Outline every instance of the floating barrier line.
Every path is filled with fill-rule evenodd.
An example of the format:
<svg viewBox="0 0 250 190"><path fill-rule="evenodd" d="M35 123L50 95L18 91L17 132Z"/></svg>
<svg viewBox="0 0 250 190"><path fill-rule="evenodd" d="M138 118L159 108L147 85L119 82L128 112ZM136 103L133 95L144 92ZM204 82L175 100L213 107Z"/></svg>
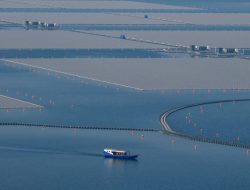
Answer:
<svg viewBox="0 0 250 190"><path fill-rule="evenodd" d="M21 62L9 60L7 59L0 59L0 61L22 65L28 67L37 69L44 70L51 72L62 74L67 76L71 76L76 77L81 79L85 79L89 80L106 84L116 86L118 86L135 90L139 91L143 91L144 89L136 87L123 84L115 83L116 82L111 82L95 78L89 77L83 75L79 75L62 71L57 70L43 67L39 66L36 66L29 64Z"/></svg>
<svg viewBox="0 0 250 190"><path fill-rule="evenodd" d="M65 31L79 33L90 35L99 36L103 37L116 39L123 40L132 41L142 43L158 45L167 47L182 48L188 48L188 46L180 45L176 45L165 43L154 41L144 40L131 37L127 37L124 39L119 38L121 37L115 36L104 34L97 33L86 31L87 30L82 30L68 29L70 30L65 29L62 31Z"/></svg>
<svg viewBox="0 0 250 190"><path fill-rule="evenodd" d="M97 127L83 126L65 125L61 125L43 124L26 123L12 122L2 122L1 121L0 126L17 126L34 127L52 128L57 128L74 129L80 129L97 130L107 130L118 131L116 130L125 131L133 131L150 132L160 132L161 130L154 129L148 128L142 129L144 128L124 128L106 127Z"/></svg>
<svg viewBox="0 0 250 190"><path fill-rule="evenodd" d="M219 140L221 139L215 138L209 138L201 136L193 136L188 134L180 133L177 132L172 129L168 123L167 120L170 115L178 111L185 109L199 106L215 104L222 103L239 102L243 102L250 101L250 99L232 99L228 100L221 100L215 101L205 102L194 104L187 105L174 108L164 113L160 116L160 122L163 128L164 134L171 135L187 139L195 141L205 142L208 143L217 144L235 147L241 148L250 149L250 144L246 144L235 141Z"/></svg>
<svg viewBox="0 0 250 190"><path fill-rule="evenodd" d="M36 104L26 101L18 99L3 95L0 95L0 99L2 97L8 99L20 102L30 105L33 105L29 107L28 106L23 108L45 108L43 106Z"/></svg>
<svg viewBox="0 0 250 190"><path fill-rule="evenodd" d="M143 18L143 16L139 16L131 14L113 13L105 13L103 14L108 14L118 16L129 17L133 18L137 18L145 20L150 20L163 21L175 23L188 24L194 25L194 24L190 22L186 22L181 20L170 19L155 17L150 16L146 15L145 14ZM147 16L147 18L144 17Z"/></svg>

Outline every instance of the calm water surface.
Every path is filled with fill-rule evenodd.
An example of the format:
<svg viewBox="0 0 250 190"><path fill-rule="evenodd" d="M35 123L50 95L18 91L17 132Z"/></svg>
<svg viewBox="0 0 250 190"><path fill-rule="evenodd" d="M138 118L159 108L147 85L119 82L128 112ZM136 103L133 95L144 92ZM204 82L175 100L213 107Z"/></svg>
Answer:
<svg viewBox="0 0 250 190"><path fill-rule="evenodd" d="M181 189L208 189L249 189L250 172L248 168L250 161L250 156L246 150L210 144L195 142L164 135L159 132L152 133L148 132L140 133L109 131L83 130L0 126L0 190L33 189L49 190L59 189L63 190L76 189ZM94 126L100 127L143 128L161 129L159 118L160 114L174 107L198 102L237 98L250 98L250 91L213 91L209 92L205 90L195 91L179 91L171 90L139 92L56 74L9 65L0 62L0 94L32 102L45 106L44 110L0 110L0 122L20 122ZM239 136L241 141L249 143L249 103L228 104L203 106L204 112L200 113L200 108L196 107L178 112L170 117L170 124L176 130L189 133L195 135L199 134L202 127L202 135L226 139L234 139ZM170 0L167 4L193 6L204 10L170 10L165 12L249 12L250 4L243 0L241 4L236 1L200 1L194 0L190 1ZM117 12L150 12L150 10L137 10L133 9L119 10L53 9L30 9L0 8L0 12ZM140 155L137 161L126 161L101 158L100 152L106 147L127 149ZM188 123L185 118L190 112L192 116L192 124ZM164 10L152 10L151 12L164 12ZM166 3L166 1L156 0L160 3Z"/></svg>
<svg viewBox="0 0 250 190"><path fill-rule="evenodd" d="M15 127L2 127L0 129L0 162L1 170L5 175L0 176L1 189L112 189L222 189L248 189L250 173L246 166L250 163L250 159L245 150L217 145L195 142L163 135L159 133L140 133L105 131ZM0 64L0 76L1 94L7 95L40 104L46 107L44 111L34 110L15 110L2 110L0 115L1 121L7 121L60 124L83 125L106 127L124 127L161 129L159 122L159 114L173 107L200 101L217 99L242 98L249 97L249 91L236 92L208 91L151 91L139 92L67 77L16 66ZM104 147L124 148L140 154L138 161L118 161L102 158L100 153ZM183 118L177 115L171 122L174 126L184 129L187 125L178 125ZM217 111L218 107L213 110Z"/></svg>
<svg viewBox="0 0 250 190"><path fill-rule="evenodd" d="M1 175L0 180L2 189L115 189L226 189L248 189L250 184L248 180L250 173L247 167L250 161L250 157L242 150L233 148L187 141L163 135L159 133L144 133L144 138L142 141L140 132L133 135L127 132L111 132L80 130L76 131L68 130L29 128L1 127L1 140L0 155L1 171L8 175ZM97 154L105 147L113 147L126 148L132 151L140 154L138 161L127 161L107 159L93 154ZM197 150L193 149L196 144ZM171 143L174 139L175 144ZM58 154L60 152L65 154Z"/></svg>

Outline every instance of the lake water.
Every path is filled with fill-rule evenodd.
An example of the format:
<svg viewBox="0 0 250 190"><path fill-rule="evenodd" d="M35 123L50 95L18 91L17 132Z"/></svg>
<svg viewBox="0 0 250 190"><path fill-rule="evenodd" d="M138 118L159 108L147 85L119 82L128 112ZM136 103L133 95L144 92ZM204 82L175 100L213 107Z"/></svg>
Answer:
<svg viewBox="0 0 250 190"><path fill-rule="evenodd" d="M244 98L248 97L249 93L248 91L239 92L235 91L225 93L223 90L210 92L204 90L194 92L190 90L178 92L177 90L155 91L138 91L128 90L121 87L115 87L86 80L82 80L75 78L34 69L30 69L16 65L9 65L1 64L1 83L1 94L21 99L45 106L45 110L41 112L39 110L35 111L30 111L26 110L25 112L12 110L8 112L2 111L1 117L3 121L10 121L37 122L45 122L53 124L83 124L114 127L157 128L161 128L158 120L160 114L173 107L197 102L221 99ZM73 93L74 99L70 98Z"/></svg>
<svg viewBox="0 0 250 190"><path fill-rule="evenodd" d="M174 114L169 118L170 125L173 126L173 130L175 130L181 133L194 135L195 136L201 136L212 139L218 139L237 143L250 144L249 137L250 133L249 122L249 102L232 102L230 103L221 103L209 105L201 106L194 107L189 109L185 109Z"/></svg>
<svg viewBox="0 0 250 190"><path fill-rule="evenodd" d="M128 48L118 49L103 49L99 48L87 49L65 49L53 48L39 49L36 48L32 49L0 49L0 58L90 58L88 57L95 58L146 58L163 58L184 57L189 55L178 53L171 53L163 52L162 49L146 49L148 48L143 49L139 48L135 49Z"/></svg>
<svg viewBox="0 0 250 190"><path fill-rule="evenodd" d="M239 189L249 189L250 184L249 180L250 174L248 167L250 160L249 151L237 148L219 145L197 142L166 135L160 132L140 132L97 130L85 130L15 126L0 126L0 189L39 189L43 190L56 189L66 190L73 189L185 189L226 189L230 190ZM230 99L250 98L250 90L170 90L138 91L58 74L4 63L0 61L0 94L27 101L44 106L43 110L21 110L4 109L0 110L0 122L17 122L61 125L75 125L99 127L130 128L139 129L143 128L162 129L159 120L161 113L178 106L207 101ZM202 135L208 138L216 138L233 141L239 137L239 141L249 145L249 125L250 121L249 112L249 102L239 103L218 104L203 106L201 111L200 107L195 107L177 112L169 118L170 125L175 131L196 135ZM116 12L224 12L244 12L249 13L250 7L245 0L240 5L233 1L199 2L195 0L184 2L177 0L171 0L169 4L177 5L196 6L205 10L188 10L112 9L63 9L41 8L0 8L0 12ZM134 161L104 159L100 153L106 147L126 149L139 154L139 158ZM152 53L145 50L132 51L129 48L128 52L117 52L106 50L108 55L129 55L133 57L138 54L144 56ZM43 57L48 54L48 50L35 50L31 57ZM80 53L63 50L55 53L61 57L66 54L74 56ZM27 50L19 50L19 56L27 56ZM16 49L6 51L11 55L18 54ZM186 117L190 112L191 122L187 121ZM101 52L92 52L92 56ZM0 25L4 29L7 25ZM159 4L164 1L158 0ZM158 56L157 51L154 55Z"/></svg>
<svg viewBox="0 0 250 190"><path fill-rule="evenodd" d="M132 30L137 31L137 30L141 31L145 30L146 31L153 31L151 30L158 31L190 31L242 31L248 31L250 30L250 26L248 25L209 25L189 24L61 24L60 26L60 30L112 30L110 31L117 30ZM9 24L3 23L5 24L0 24L0 27L4 29L19 29L24 30L24 26L20 24Z"/></svg>
<svg viewBox="0 0 250 190"><path fill-rule="evenodd" d="M1 155L0 159L1 167L1 171L8 175L1 175L0 180L2 189L111 189L222 189L248 189L250 184L248 178L250 173L246 166L249 164L250 158L241 149L237 149L215 145L196 143L198 149L194 150L194 142L177 139L156 133L152 134L145 134L144 140L141 140L140 134L131 134L124 132L80 131L75 132L71 130L16 128L0 127L1 135ZM97 155L105 146L127 148L132 151L140 154L138 161L129 161L106 159ZM175 144L170 143L173 140L177 140Z"/></svg>
<svg viewBox="0 0 250 190"><path fill-rule="evenodd" d="M7 175L1 175L0 182L2 189L110 189L217 189L248 189L250 184L248 178L250 173L246 166L250 163L250 159L245 150L217 145L195 142L164 135L162 133L138 132L133 133L127 132L84 130L16 127L2 127L0 129L0 155L1 171ZM249 97L249 91L233 92L214 91L210 92L204 91L150 91L140 92L103 85L93 82L79 80L49 73L26 69L18 66L13 67L1 64L0 73L1 94L7 95L40 104L45 106L45 110L41 112L37 110L1 111L1 121L42 123L112 127L152 128L160 129L159 114L173 107L185 104L207 100L238 98ZM100 153L104 147L124 148L140 154L138 161L122 161L102 158ZM183 120L181 111L171 120L171 124L177 129ZM208 116L213 116L213 108L205 108ZM243 125L250 117L236 121L238 125ZM240 104L239 110L243 116L248 107L241 108ZM230 125L232 120L226 120L223 124ZM218 113L218 106L214 109L219 116L224 116ZM203 123L203 116L197 124ZM198 114L191 110L194 117ZM180 127L185 128L186 124ZM225 113L230 113L230 109Z"/></svg>

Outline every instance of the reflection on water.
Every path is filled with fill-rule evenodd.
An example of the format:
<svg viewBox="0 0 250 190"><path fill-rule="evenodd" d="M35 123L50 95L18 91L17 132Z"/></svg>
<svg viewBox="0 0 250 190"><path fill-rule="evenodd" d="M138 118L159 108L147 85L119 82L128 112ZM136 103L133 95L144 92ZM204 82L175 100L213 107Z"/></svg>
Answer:
<svg viewBox="0 0 250 190"><path fill-rule="evenodd" d="M140 162L136 159L127 160L125 159L118 159L108 158L104 158L104 164L106 168L111 169L115 167L124 167L128 165L137 166L139 163Z"/></svg>

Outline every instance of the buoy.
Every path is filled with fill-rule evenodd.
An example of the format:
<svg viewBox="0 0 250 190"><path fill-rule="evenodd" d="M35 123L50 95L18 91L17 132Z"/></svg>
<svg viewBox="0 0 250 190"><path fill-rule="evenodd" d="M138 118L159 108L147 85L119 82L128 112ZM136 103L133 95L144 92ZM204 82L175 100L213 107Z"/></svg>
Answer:
<svg viewBox="0 0 250 190"><path fill-rule="evenodd" d="M144 140L144 135L142 134L141 136L141 140Z"/></svg>
<svg viewBox="0 0 250 190"><path fill-rule="evenodd" d="M246 151L246 155L248 156L250 151L248 148Z"/></svg>
<svg viewBox="0 0 250 190"><path fill-rule="evenodd" d="M197 147L198 149L197 145L194 145L194 150L197 151Z"/></svg>
<svg viewBox="0 0 250 190"><path fill-rule="evenodd" d="M176 140L172 139L174 140L171 140L171 144L176 144Z"/></svg>

